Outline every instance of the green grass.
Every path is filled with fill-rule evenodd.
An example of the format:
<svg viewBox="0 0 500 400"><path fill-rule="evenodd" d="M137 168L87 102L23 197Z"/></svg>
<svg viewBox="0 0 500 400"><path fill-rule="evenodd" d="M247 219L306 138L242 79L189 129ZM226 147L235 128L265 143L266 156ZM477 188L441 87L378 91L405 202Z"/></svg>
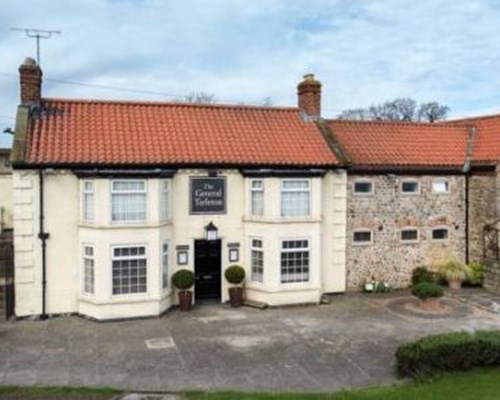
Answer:
<svg viewBox="0 0 500 400"><path fill-rule="evenodd" d="M0 386L0 399L7 398L19 398L36 399L40 398L53 399L67 399L76 398L81 400L86 399L93 399L100 400L109 399L124 392L122 391L110 388L95 388L75 387L53 386L44 387L40 386L23 387L17 386Z"/></svg>
<svg viewBox="0 0 500 400"><path fill-rule="evenodd" d="M293 393L257 393L235 392L184 392L184 398L188 400L438 400L442 399L461 400L500 400L500 368L488 370L476 370L465 372L455 372L427 378L414 382L391 386L377 387L365 389L344 391L333 394Z"/></svg>

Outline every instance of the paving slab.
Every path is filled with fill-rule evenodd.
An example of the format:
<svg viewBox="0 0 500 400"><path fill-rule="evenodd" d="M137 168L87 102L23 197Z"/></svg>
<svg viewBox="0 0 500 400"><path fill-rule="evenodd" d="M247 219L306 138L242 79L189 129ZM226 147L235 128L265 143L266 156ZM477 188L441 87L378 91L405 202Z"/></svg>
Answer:
<svg viewBox="0 0 500 400"><path fill-rule="evenodd" d="M196 307L188 313L173 310L158 318L100 323L75 316L50 319L45 321L18 320L0 324L0 385L46 385L109 386L129 391L172 392L188 389L207 389L331 391L343 388L390 383L395 380L394 351L400 343L430 334L459 330L500 329L500 315L482 304L495 302L497 298L485 291L465 289L459 293L448 293L444 300L451 312L428 317L406 306L414 300L407 291L382 295L354 294L331 296L329 305L259 309L246 307L232 310L228 305L210 304Z"/></svg>

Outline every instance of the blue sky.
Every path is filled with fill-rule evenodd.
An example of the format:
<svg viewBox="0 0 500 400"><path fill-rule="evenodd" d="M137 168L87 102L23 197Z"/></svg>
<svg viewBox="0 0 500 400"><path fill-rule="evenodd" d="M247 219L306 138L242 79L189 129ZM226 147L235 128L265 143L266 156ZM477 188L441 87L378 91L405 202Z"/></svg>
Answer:
<svg viewBox="0 0 500 400"><path fill-rule="evenodd" d="M323 83L323 100L324 116L332 117L344 109L365 106L397 97L412 97L419 101L436 100L451 107L451 117L500 112L500 1L486 0L366 0L362 1L334 0L195 0L173 1L149 0L54 0L44 1L3 2L0 6L0 94L0 129L13 126L18 90L17 69L26 56L34 56L34 42L18 32L9 32L8 27L31 27L62 30L62 35L42 43L42 66L46 80L43 89L44 97L72 97L171 100L197 90L213 93L221 103L258 103L269 97L274 105L296 106L296 85L304 73L313 72ZM62 80L162 92L169 96L114 91L59 83L50 80ZM0 133L0 147L10 145L10 136Z"/></svg>

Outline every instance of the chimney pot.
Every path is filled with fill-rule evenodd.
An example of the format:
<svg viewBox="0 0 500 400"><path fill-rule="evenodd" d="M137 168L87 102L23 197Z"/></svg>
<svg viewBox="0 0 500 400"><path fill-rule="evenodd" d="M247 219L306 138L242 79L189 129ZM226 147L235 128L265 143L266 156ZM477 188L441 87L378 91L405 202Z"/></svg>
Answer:
<svg viewBox="0 0 500 400"><path fill-rule="evenodd" d="M39 105L41 101L42 73L41 69L34 59L28 57L19 68L20 78L20 101L22 105Z"/></svg>
<svg viewBox="0 0 500 400"><path fill-rule="evenodd" d="M321 115L321 89L322 83L315 79L314 74L308 73L303 76L303 81L299 83L297 87L298 99L298 106L300 111L304 113L309 117L315 119L319 118Z"/></svg>

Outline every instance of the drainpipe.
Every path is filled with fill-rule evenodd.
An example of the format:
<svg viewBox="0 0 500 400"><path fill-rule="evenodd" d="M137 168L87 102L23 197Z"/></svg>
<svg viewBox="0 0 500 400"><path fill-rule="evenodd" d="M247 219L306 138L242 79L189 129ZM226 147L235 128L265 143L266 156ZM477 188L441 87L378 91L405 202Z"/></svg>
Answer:
<svg viewBox="0 0 500 400"><path fill-rule="evenodd" d="M470 174L468 171L465 176L465 263L469 265L469 178Z"/></svg>
<svg viewBox="0 0 500 400"><path fill-rule="evenodd" d="M49 238L49 234L44 231L44 178L43 171L39 169L39 202L40 206L39 215L39 232L38 237L41 241L42 257L42 310L41 319L45 321L48 317L46 311L46 287L47 283L46 278L46 253L47 239Z"/></svg>

